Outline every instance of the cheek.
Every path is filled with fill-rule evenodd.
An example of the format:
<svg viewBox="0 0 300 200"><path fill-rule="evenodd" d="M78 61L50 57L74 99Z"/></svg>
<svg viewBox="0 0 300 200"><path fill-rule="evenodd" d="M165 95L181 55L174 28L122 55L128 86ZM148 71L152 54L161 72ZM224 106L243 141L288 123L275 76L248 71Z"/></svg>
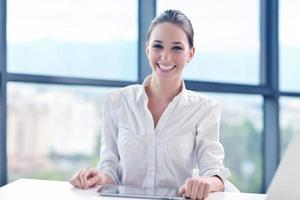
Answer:
<svg viewBox="0 0 300 200"><path fill-rule="evenodd" d="M151 62L156 62L159 58L159 53L154 51L150 51L149 53L149 57L148 57Z"/></svg>
<svg viewBox="0 0 300 200"><path fill-rule="evenodd" d="M178 64L179 65L185 65L188 59L188 58L185 54L181 54L176 56L176 61Z"/></svg>

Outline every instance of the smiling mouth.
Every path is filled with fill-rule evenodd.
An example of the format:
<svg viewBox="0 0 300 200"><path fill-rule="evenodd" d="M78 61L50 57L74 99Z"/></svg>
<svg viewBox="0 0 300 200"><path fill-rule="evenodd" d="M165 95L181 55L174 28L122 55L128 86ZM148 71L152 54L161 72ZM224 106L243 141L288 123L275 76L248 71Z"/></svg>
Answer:
<svg viewBox="0 0 300 200"><path fill-rule="evenodd" d="M166 72L170 71L176 68L176 65L167 66L163 66L158 63L157 64L158 67L161 71Z"/></svg>

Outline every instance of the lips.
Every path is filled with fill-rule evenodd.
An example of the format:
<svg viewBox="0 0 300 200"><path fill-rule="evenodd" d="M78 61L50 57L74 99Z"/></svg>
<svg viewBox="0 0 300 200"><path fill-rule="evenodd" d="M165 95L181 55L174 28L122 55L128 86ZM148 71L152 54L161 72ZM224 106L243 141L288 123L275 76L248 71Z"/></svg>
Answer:
<svg viewBox="0 0 300 200"><path fill-rule="evenodd" d="M172 70L177 67L175 66L177 65L160 65L158 62L157 65L158 67L161 71L166 72L171 71Z"/></svg>

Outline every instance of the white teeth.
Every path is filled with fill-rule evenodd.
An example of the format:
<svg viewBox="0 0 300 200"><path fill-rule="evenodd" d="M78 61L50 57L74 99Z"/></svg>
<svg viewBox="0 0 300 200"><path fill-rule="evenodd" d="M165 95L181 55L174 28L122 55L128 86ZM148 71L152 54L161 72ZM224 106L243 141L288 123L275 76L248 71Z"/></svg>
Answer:
<svg viewBox="0 0 300 200"><path fill-rule="evenodd" d="M166 71L173 69L175 66L176 65L166 66L158 64L159 68Z"/></svg>

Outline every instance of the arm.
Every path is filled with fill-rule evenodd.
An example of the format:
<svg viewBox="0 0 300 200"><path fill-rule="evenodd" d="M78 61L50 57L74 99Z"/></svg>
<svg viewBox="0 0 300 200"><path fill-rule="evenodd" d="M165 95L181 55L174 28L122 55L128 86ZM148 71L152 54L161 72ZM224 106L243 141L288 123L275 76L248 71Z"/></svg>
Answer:
<svg viewBox="0 0 300 200"><path fill-rule="evenodd" d="M117 109L115 104L118 104L119 99L117 94L115 93L111 93L107 96L104 108L104 115L103 126L101 136L101 141L100 160L98 163L97 168L103 172L105 174L111 177L114 183L117 184L119 183L118 173L117 172L119 165L119 154L117 144L117 139L118 129L114 119L113 116L112 112Z"/></svg>
<svg viewBox="0 0 300 200"><path fill-rule="evenodd" d="M73 186L84 189L87 189L96 185L103 184L111 184L118 183L118 179L117 170L119 159L118 160L117 139L117 131L116 127L113 122L113 119L111 114L112 104L111 96L108 94L104 107L104 116L102 133L101 142L101 158L97 168L90 167L86 167L78 171L70 180L70 182Z"/></svg>
<svg viewBox="0 0 300 200"><path fill-rule="evenodd" d="M220 112L220 108L219 104L208 101L207 105L203 105L202 109L199 113L200 119L196 129L197 133L196 140L195 152L200 176L197 176L187 179L184 185L180 188L180 192L184 194L187 197L191 197L192 199L201 198L199 199L206 198L210 192L223 191L225 187L224 182L230 174L228 170L224 167L223 163L224 155L224 151L222 146L219 142L219 134Z"/></svg>
<svg viewBox="0 0 300 200"><path fill-rule="evenodd" d="M200 176L210 177L215 176L219 178L224 182L230 175L229 170L224 166L223 162L225 155L224 150L222 145L219 141L219 136L220 114L221 110L219 104L214 102L208 102L203 109L201 117L197 127L196 146L196 158L198 166Z"/></svg>

